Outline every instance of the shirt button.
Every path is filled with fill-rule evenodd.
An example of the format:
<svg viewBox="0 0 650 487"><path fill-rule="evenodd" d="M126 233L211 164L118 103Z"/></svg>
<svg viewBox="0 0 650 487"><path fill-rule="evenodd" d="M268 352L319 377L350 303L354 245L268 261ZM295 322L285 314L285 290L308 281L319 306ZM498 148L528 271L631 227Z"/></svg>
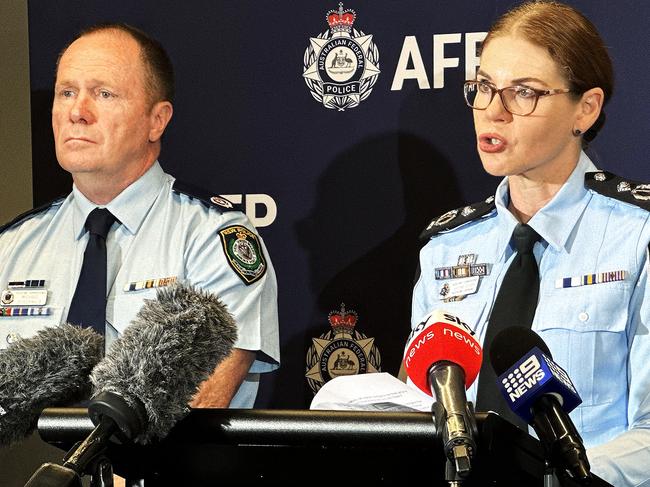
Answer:
<svg viewBox="0 0 650 487"><path fill-rule="evenodd" d="M14 332L12 332L8 334L6 338L6 342L10 345L16 342L20 337L21 336Z"/></svg>
<svg viewBox="0 0 650 487"><path fill-rule="evenodd" d="M581 312L578 317L581 322L585 322L589 319L589 315L585 312Z"/></svg>

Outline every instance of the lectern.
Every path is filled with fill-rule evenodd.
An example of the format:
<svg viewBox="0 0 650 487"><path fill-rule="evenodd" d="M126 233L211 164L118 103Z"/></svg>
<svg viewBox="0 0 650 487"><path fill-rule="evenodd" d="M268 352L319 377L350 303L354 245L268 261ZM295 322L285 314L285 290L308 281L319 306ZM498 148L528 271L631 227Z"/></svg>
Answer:
<svg viewBox="0 0 650 487"><path fill-rule="evenodd" d="M444 478L445 462L441 444L437 440L431 413L412 413L343 411L202 409L193 411L161 442L145 446L111 443L104 454L113 465L115 472L129 479L143 479L145 487L253 486L378 485L421 486L448 486ZM534 438L492 413L477 413L478 437L477 452L470 476L461 485L465 487L505 486L530 487L550 485L541 444ZM51 408L44 411L38 422L38 430L44 440L65 450L86 437L93 430L93 424L83 408ZM555 480L557 486L573 487L579 484L560 473ZM605 487L610 485L595 476L589 486Z"/></svg>

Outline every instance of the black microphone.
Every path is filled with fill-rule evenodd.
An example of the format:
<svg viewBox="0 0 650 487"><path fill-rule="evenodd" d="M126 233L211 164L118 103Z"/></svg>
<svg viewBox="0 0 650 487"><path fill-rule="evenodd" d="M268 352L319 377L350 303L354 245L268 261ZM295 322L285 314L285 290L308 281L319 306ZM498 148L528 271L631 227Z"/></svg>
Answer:
<svg viewBox="0 0 650 487"><path fill-rule="evenodd" d="M550 466L567 470L571 476L582 482L586 482L591 478L590 467L582 439L568 414L582 401L565 371L552 360L552 356L547 346L540 336L530 329L521 327L509 327L498 333L493 340L489 354L491 364L498 378L498 384L508 404L513 411L533 427L544 448Z"/></svg>
<svg viewBox="0 0 650 487"><path fill-rule="evenodd" d="M91 473L96 459L106 450L109 439L114 435L121 441L131 440L144 445L165 437L176 423L190 411L188 404L195 394L201 382L208 378L218 364L230 354L237 337L237 330L234 320L223 303L213 294L189 286L178 285L159 289L156 300L147 300L132 323L111 347L106 356L92 371L91 377L95 393L89 404L89 414L96 427L82 443L76 446L66 455L63 467L46 463L32 477L25 487L68 485L62 478L67 475Z"/></svg>
<svg viewBox="0 0 650 487"><path fill-rule="evenodd" d="M20 338L6 349L0 352L0 445L8 445L29 435L35 429L39 415L45 407L68 405L87 398L92 390L89 375L91 370L102 358L104 350L104 339L91 329L78 327L68 324L44 328L30 338Z"/></svg>

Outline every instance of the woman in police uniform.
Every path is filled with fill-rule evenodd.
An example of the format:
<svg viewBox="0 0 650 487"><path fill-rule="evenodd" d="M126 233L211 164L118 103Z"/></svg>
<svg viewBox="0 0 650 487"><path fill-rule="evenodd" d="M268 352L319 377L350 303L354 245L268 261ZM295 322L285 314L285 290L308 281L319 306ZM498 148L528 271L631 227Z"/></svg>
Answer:
<svg viewBox="0 0 650 487"><path fill-rule="evenodd" d="M515 253L510 235L518 224L528 224L540 237L532 249L539 269L539 291L531 327L548 345L555 361L567 371L584 402L570 414L584 441L593 472L616 486L650 485L650 369L645 362L650 358L648 259L650 229L646 186L598 170L583 150L604 124L603 108L613 92L612 64L602 40L591 22L572 7L553 2L524 3L504 15L493 25L484 42L476 79L465 83L466 102L473 110L477 149L486 172L504 178L492 198L436 216L423 233L425 244L420 253L421 272L413 293L412 322L413 328L434 309L449 310L474 327L476 333L483 341L498 291ZM475 286L459 285L453 269L464 267L478 275ZM468 400L475 401L478 380L468 391Z"/></svg>

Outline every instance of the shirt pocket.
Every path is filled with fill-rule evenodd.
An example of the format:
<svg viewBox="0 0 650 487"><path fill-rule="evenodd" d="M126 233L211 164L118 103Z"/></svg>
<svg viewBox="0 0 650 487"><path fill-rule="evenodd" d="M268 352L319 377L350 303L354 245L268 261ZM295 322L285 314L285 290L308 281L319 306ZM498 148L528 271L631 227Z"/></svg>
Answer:
<svg viewBox="0 0 650 487"><path fill-rule="evenodd" d="M554 361L567 371L583 402L572 416L580 419L582 431L591 431L626 421L628 347L626 329L628 321L628 306L631 296L631 287L615 283L606 283L572 288L557 289L545 296L538 308L537 318L534 326L550 349Z"/></svg>
<svg viewBox="0 0 650 487"><path fill-rule="evenodd" d="M136 317L143 305L145 299L155 300L157 295L156 290L152 288L118 295L108 301L107 306L107 322L121 335Z"/></svg>
<svg viewBox="0 0 650 487"><path fill-rule="evenodd" d="M12 343L19 338L28 338L33 336L39 331L47 327L60 325L63 312L63 308L59 307L49 307L50 311L50 315L30 316L6 316L0 317L0 349L6 348Z"/></svg>

